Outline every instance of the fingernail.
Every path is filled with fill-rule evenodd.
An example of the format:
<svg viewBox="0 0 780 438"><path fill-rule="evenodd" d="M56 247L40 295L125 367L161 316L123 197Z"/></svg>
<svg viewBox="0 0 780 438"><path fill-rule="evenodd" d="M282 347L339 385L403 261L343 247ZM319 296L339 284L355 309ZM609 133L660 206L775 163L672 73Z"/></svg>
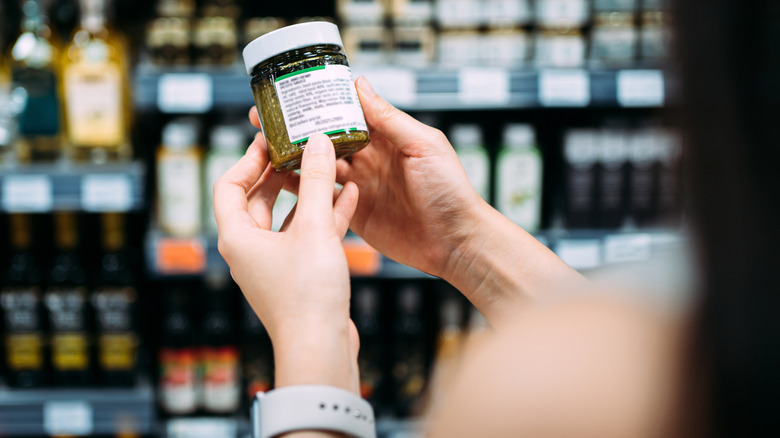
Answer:
<svg viewBox="0 0 780 438"><path fill-rule="evenodd" d="M360 76L357 80L358 85L361 90L366 97L372 98L377 95L369 82L364 76Z"/></svg>
<svg viewBox="0 0 780 438"><path fill-rule="evenodd" d="M330 153L333 147L330 140L326 135L322 134L315 134L310 137L305 148L309 154L325 154Z"/></svg>

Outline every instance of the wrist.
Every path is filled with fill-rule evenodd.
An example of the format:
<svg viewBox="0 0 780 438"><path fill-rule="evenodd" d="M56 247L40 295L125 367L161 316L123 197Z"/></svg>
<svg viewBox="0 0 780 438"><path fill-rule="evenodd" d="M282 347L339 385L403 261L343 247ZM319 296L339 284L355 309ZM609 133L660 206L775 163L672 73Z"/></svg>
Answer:
<svg viewBox="0 0 780 438"><path fill-rule="evenodd" d="M275 375L275 387L306 384L317 384L328 385L354 391L357 378L356 353L350 345L348 319L341 323L330 320L300 319L296 326L288 326L279 330L271 336L274 353Z"/></svg>

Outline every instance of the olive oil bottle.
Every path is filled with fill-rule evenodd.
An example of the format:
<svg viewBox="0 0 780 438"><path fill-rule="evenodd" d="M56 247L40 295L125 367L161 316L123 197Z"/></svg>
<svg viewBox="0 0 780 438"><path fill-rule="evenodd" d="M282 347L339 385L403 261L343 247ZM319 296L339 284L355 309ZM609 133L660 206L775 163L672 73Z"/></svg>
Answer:
<svg viewBox="0 0 780 438"><path fill-rule="evenodd" d="M76 214L71 212L54 213L54 223L56 254L48 277L48 285L43 299L48 312L52 373L54 384L62 386L84 386L92 382L92 367L90 354L91 338L88 321L88 291L86 285L86 274L79 252L79 240Z"/></svg>
<svg viewBox="0 0 780 438"><path fill-rule="evenodd" d="M22 5L22 31L12 48L10 66L13 86L26 102L19 118L19 131L20 135L19 154L20 161L46 161L59 159L61 155L61 130L60 97L57 74L59 69L57 44L50 27L41 2L37 0L25 0Z"/></svg>
<svg viewBox="0 0 780 438"><path fill-rule="evenodd" d="M133 273L129 262L125 241L125 228L126 216L120 213L105 213L101 215L102 237L102 259L94 290L91 299L95 314L97 342L97 355L100 373L101 383L110 386L132 386L135 382L136 376L138 337L136 332L135 315L136 304L138 295L135 287Z"/></svg>
<svg viewBox="0 0 780 438"><path fill-rule="evenodd" d="M5 346L6 376L9 385L17 387L34 387L43 386L45 378L44 340L44 321L42 316L40 283L42 274L35 262L35 258L32 251L33 236L31 226L31 217L26 214L9 214L11 256L9 265L4 274L3 286L0 290L0 305L3 311L3 339Z"/></svg>
<svg viewBox="0 0 780 438"><path fill-rule="evenodd" d="M63 60L63 82L67 138L72 158L78 161L89 161L100 163L107 161L130 159L131 151L128 137L129 119L128 78L125 45L120 35L108 27L106 16L106 0L80 0L81 21L64 53Z"/></svg>

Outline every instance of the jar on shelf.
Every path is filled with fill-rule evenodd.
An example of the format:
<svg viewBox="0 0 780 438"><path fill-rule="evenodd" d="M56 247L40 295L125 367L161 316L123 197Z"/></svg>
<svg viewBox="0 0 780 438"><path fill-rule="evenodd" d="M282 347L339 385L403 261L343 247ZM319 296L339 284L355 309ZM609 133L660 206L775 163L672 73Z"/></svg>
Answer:
<svg viewBox="0 0 780 438"><path fill-rule="evenodd" d="M601 13L596 15L595 23L591 33L591 59L598 63L606 65L629 65L633 63L636 57L636 49L638 36L633 13L615 12Z"/></svg>
<svg viewBox="0 0 780 438"><path fill-rule="evenodd" d="M570 68L581 67L584 65L586 50L586 43L585 38L579 29L565 28L555 28L553 29L543 29L536 35L535 50L536 55L535 62L538 67Z"/></svg>

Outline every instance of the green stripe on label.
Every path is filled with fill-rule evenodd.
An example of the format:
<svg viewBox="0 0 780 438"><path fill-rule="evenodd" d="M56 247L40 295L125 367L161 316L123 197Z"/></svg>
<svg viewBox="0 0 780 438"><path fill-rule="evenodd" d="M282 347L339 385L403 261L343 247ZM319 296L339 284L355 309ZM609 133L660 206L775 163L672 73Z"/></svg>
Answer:
<svg viewBox="0 0 780 438"><path fill-rule="evenodd" d="M351 127L351 128L344 129L340 129L326 132L322 133L325 135L330 135L343 132L347 133L351 131L356 131L359 129L355 127ZM310 138L308 137L292 142L290 143L294 145L304 142L305 142Z"/></svg>
<svg viewBox="0 0 780 438"><path fill-rule="evenodd" d="M305 142L310 138L308 137L292 142L291 144L295 145L299 144L303 142Z"/></svg>
<svg viewBox="0 0 780 438"><path fill-rule="evenodd" d="M300 70L290 73L284 75L276 78L274 81L275 83L280 81L297 75L306 73L317 70L322 70L326 68L326 66L322 65L324 66L317 66L304 69Z"/></svg>

